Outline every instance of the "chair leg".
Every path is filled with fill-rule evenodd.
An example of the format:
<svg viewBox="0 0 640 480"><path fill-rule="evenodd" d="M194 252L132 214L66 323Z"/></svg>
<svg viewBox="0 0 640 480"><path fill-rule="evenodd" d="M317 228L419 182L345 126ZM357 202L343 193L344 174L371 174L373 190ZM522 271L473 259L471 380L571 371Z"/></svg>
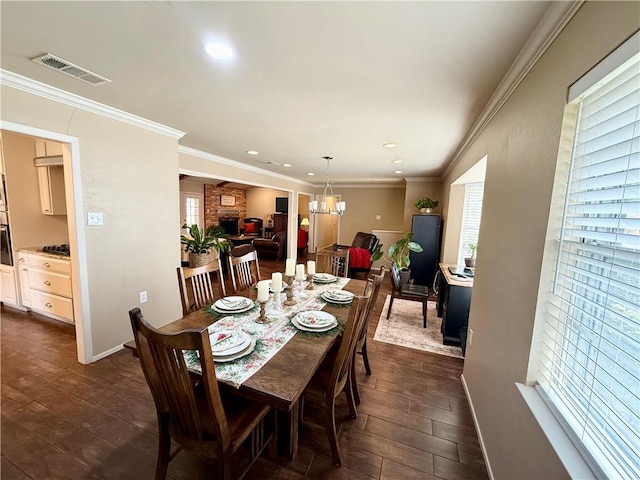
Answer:
<svg viewBox="0 0 640 480"><path fill-rule="evenodd" d="M390 299L390 302L387 314L387 318L388 320L391 311L394 299L394 298L393 294Z"/></svg>
<svg viewBox="0 0 640 480"><path fill-rule="evenodd" d="M329 398L327 402L325 414L325 428L331 449L334 463L339 468L342 464L342 460L339 448L335 420L335 398Z"/></svg>
<svg viewBox="0 0 640 480"><path fill-rule="evenodd" d="M347 397L348 404L350 412L350 419L357 419L358 415L357 414L357 409L353 386L355 382L355 378L351 374L351 369L349 375L348 373L347 381L344 388L344 391Z"/></svg>
<svg viewBox="0 0 640 480"><path fill-rule="evenodd" d="M158 455L155 476L155 480L165 480L167 473L170 456L171 440L169 432L168 419L166 418L158 418L159 432Z"/></svg>
<svg viewBox="0 0 640 480"><path fill-rule="evenodd" d="M428 301L424 299L423 304L423 328L427 329L427 305Z"/></svg>
<svg viewBox="0 0 640 480"><path fill-rule="evenodd" d="M367 348L367 340L366 335L365 337L361 351L364 364L365 368L366 374L370 376L371 374L371 370L368 357Z"/></svg>

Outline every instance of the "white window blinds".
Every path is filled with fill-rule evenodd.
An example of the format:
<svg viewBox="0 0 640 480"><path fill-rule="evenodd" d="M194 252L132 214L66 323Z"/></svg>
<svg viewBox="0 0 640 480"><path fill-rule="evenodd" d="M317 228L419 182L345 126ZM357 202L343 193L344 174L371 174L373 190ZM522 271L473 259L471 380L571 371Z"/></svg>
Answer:
<svg viewBox="0 0 640 480"><path fill-rule="evenodd" d="M481 217L484 188L484 182L477 182L473 183L466 183L464 186L465 190L464 197L463 213L458 258L458 265L464 265L464 258L471 258L471 250L468 244L474 244L477 246Z"/></svg>
<svg viewBox="0 0 640 480"><path fill-rule="evenodd" d="M564 215L552 295L546 309L542 353L539 365L541 387L592 462L609 478L640 478L640 62L637 54L620 69L600 82L576 100L580 104L564 208Z"/></svg>

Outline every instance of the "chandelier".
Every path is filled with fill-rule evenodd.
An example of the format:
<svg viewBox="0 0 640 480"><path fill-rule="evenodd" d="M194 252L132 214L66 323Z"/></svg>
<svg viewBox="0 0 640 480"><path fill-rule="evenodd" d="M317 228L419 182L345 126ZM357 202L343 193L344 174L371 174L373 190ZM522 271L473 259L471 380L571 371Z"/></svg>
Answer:
<svg viewBox="0 0 640 480"><path fill-rule="evenodd" d="M346 202L335 202L336 198L333 192L331 184L329 180L329 162L334 157L324 156L327 164L327 180L322 195L319 195L317 200L309 201L309 210L311 214L321 214L340 215L344 214L346 207Z"/></svg>

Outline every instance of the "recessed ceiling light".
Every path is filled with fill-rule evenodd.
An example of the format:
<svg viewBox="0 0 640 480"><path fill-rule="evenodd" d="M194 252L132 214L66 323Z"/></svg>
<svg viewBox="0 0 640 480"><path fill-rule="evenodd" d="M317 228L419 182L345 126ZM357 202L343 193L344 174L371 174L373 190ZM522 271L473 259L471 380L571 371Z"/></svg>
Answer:
<svg viewBox="0 0 640 480"><path fill-rule="evenodd" d="M205 43L204 48L207 54L216 59L221 60L229 60L235 56L233 49L228 45L216 42Z"/></svg>
<svg viewBox="0 0 640 480"><path fill-rule="evenodd" d="M396 164L400 164L404 162L401 160L394 160L390 163Z"/></svg>
<svg viewBox="0 0 640 480"><path fill-rule="evenodd" d="M401 170L395 170L394 173L396 174L400 174L404 172Z"/></svg>
<svg viewBox="0 0 640 480"><path fill-rule="evenodd" d="M312 172L308 172L307 175L309 176L313 176L316 174Z"/></svg>
<svg viewBox="0 0 640 480"><path fill-rule="evenodd" d="M395 143L386 143L382 145L384 146L382 147L387 148L396 148L397 146L397 144Z"/></svg>
<svg viewBox="0 0 640 480"><path fill-rule="evenodd" d="M259 153L258 151L252 150L247 150L246 153L250 155L258 155Z"/></svg>
<svg viewBox="0 0 640 480"><path fill-rule="evenodd" d="M281 165L284 166L282 167L288 168L292 167L292 165L287 163Z"/></svg>

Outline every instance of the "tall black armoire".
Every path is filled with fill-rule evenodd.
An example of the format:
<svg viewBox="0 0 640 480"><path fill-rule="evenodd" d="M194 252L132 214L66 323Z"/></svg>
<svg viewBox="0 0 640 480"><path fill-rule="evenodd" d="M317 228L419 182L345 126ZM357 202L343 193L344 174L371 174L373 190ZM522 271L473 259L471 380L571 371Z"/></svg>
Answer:
<svg viewBox="0 0 640 480"><path fill-rule="evenodd" d="M432 286L433 280L438 267L438 263L440 255L441 230L442 224L440 215L432 214L426 214L424 215L413 215L412 220L412 232L414 233L413 240L421 245L424 251L420 253L410 252L410 264L411 276L415 284L421 285Z"/></svg>

